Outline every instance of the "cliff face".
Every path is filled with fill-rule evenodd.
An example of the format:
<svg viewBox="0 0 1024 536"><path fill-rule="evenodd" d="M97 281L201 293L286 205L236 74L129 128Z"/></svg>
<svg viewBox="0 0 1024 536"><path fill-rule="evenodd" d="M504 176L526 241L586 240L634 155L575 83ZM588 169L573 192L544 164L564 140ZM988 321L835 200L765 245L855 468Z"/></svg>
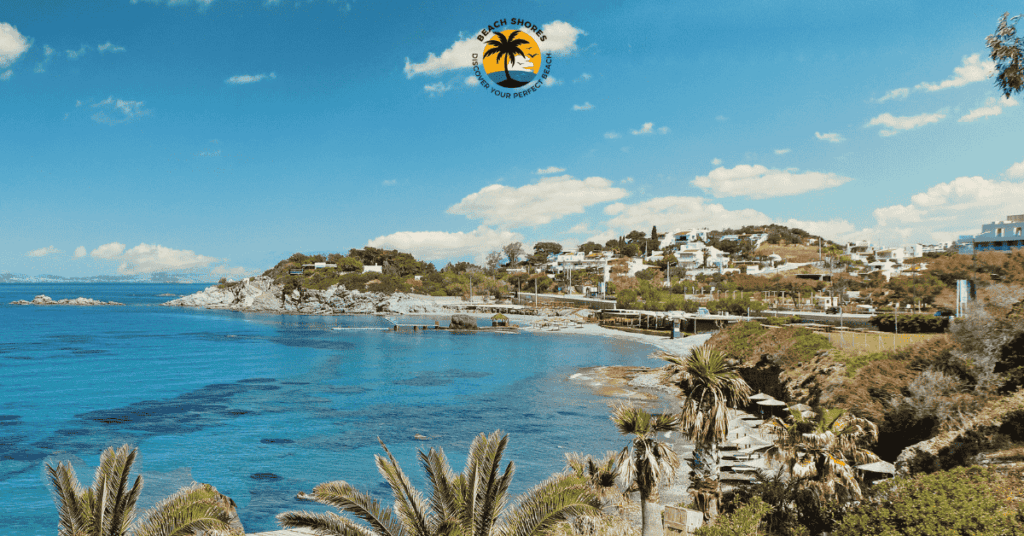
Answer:
<svg viewBox="0 0 1024 536"><path fill-rule="evenodd" d="M164 303L165 306L197 307L243 311L330 315L343 313L426 314L449 312L447 308L431 301L405 294L387 294L376 292L349 291L339 286L333 286L325 290L297 289L285 294L282 285L274 284L272 278L261 276L250 278L226 288L212 286L200 292Z"/></svg>

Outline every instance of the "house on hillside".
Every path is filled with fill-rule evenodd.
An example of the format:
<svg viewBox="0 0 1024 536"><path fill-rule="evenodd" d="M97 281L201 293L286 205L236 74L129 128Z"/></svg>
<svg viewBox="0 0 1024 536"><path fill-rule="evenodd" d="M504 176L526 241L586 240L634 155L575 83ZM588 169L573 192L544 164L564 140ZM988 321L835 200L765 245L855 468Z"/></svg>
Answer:
<svg viewBox="0 0 1024 536"><path fill-rule="evenodd" d="M1010 251L1024 246L1024 214L1007 216L1007 220L989 223L982 226L982 233L977 235L965 235L960 237L957 242L958 251L962 254L970 254L976 251Z"/></svg>
<svg viewBox="0 0 1024 536"><path fill-rule="evenodd" d="M729 264L729 254L712 246L707 246L702 243L697 243L681 249L674 254L679 261L679 266L689 270L706 267L714 267L723 268Z"/></svg>
<svg viewBox="0 0 1024 536"><path fill-rule="evenodd" d="M708 241L710 231L706 228L700 229L693 229L685 231L681 231L672 233L673 239L673 244L681 249L688 247L696 243L703 243Z"/></svg>
<svg viewBox="0 0 1024 536"><path fill-rule="evenodd" d="M768 237L768 233L743 233L745 234L733 235L725 235L720 238L721 241L734 241L738 242L745 241L752 244L753 249L757 249L759 246L767 241Z"/></svg>

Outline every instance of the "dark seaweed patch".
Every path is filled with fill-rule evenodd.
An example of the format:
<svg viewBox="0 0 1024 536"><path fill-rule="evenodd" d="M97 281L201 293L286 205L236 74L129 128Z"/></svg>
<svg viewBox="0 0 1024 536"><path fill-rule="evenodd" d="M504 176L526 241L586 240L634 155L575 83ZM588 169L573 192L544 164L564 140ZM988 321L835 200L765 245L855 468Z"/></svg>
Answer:
<svg viewBox="0 0 1024 536"><path fill-rule="evenodd" d="M223 412L223 414L231 416L240 416L255 413L249 410L237 409L228 409Z"/></svg>
<svg viewBox="0 0 1024 536"><path fill-rule="evenodd" d="M491 373L463 371L455 369L450 369L442 372L424 372L410 379L396 380L394 384L414 386L441 386L450 384L459 379L488 377Z"/></svg>
<svg viewBox="0 0 1024 536"><path fill-rule="evenodd" d="M150 400L134 403L124 407L92 411L77 415L77 418L107 426L158 434L183 434L195 432L205 427L219 423L218 415L222 415L229 409L226 403L231 397L252 389L252 386L233 384L212 384L191 392L166 400Z"/></svg>
<svg viewBox="0 0 1024 536"><path fill-rule="evenodd" d="M262 473L255 473L249 476L253 479L259 481L272 481L279 480L281 477L273 473L264 472Z"/></svg>
<svg viewBox="0 0 1024 536"><path fill-rule="evenodd" d="M370 391L370 389L362 386L346 385L330 385L320 388L324 391L336 394L361 394Z"/></svg>
<svg viewBox="0 0 1024 536"><path fill-rule="evenodd" d="M0 422L7 421L12 421L19 420L20 416L16 415L12 415L2 414L4 415L0 415Z"/></svg>
<svg viewBox="0 0 1024 536"><path fill-rule="evenodd" d="M245 384L254 383L272 383L276 381L275 379L271 378L251 378L247 379L243 379L238 381L237 383Z"/></svg>
<svg viewBox="0 0 1024 536"><path fill-rule="evenodd" d="M79 355L107 354L110 353L106 350L102 349L76 349L71 351L72 354Z"/></svg>
<svg viewBox="0 0 1024 536"><path fill-rule="evenodd" d="M295 442L291 439L281 438L264 438L266 439L261 439L260 443L267 444L291 444Z"/></svg>

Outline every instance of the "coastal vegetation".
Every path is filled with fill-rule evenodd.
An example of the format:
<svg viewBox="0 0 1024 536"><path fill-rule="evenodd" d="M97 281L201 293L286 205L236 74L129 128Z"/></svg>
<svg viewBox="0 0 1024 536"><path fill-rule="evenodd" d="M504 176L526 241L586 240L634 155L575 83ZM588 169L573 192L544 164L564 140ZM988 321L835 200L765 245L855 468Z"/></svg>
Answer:
<svg viewBox="0 0 1024 536"><path fill-rule="evenodd" d="M58 533L62 536L160 536L196 534L202 531L224 531L237 536L243 536L240 524L231 525L235 518L234 503L210 485L198 484L183 488L138 517L136 505L143 486L143 479L138 475L132 484L130 473L137 456L137 449L124 445L116 450L111 447L103 452L91 487L83 489L70 462L61 462L54 466L47 464L46 470L59 514Z"/></svg>
<svg viewBox="0 0 1024 536"><path fill-rule="evenodd" d="M279 524L286 528L307 528L323 535L347 536L353 534L384 536L415 535L531 536L545 534L557 524L577 515L597 515L600 501L584 477L571 473L557 474L538 485L509 505L508 489L515 472L515 465L511 461L502 469L502 459L509 437L497 431L489 435L480 434L472 441L462 474L454 474L442 450L419 451L418 457L430 485L430 492L427 498L414 488L390 451L382 444L386 456L375 455L376 465L392 491L396 503L389 509L369 494L357 490L342 480L317 485L312 495L301 494L300 498L312 500L350 514L363 521L365 525L331 512L291 511L278 515Z"/></svg>
<svg viewBox="0 0 1024 536"><path fill-rule="evenodd" d="M658 486L662 481L671 480L680 463L677 455L669 445L657 439L658 434L677 430L680 423L680 415L672 413L653 415L642 409L634 406L620 405L614 408L611 418L621 434L633 436L630 445L624 448L616 457L617 477L621 480L628 491L639 491L641 506L642 536L660 536L663 532L661 528L660 512L656 505L658 501Z"/></svg>

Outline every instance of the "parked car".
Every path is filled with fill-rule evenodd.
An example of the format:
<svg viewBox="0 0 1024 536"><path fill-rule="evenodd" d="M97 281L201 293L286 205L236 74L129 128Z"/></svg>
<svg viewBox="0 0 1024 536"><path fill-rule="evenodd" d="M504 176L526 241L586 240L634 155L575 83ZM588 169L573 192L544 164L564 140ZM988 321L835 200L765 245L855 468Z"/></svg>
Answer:
<svg viewBox="0 0 1024 536"><path fill-rule="evenodd" d="M832 307L828 307L825 311L826 314L839 314L841 313L841 309L839 307L833 306Z"/></svg>
<svg viewBox="0 0 1024 536"><path fill-rule="evenodd" d="M697 311L697 316L709 316L710 314L709 310L705 307L699 307Z"/></svg>

